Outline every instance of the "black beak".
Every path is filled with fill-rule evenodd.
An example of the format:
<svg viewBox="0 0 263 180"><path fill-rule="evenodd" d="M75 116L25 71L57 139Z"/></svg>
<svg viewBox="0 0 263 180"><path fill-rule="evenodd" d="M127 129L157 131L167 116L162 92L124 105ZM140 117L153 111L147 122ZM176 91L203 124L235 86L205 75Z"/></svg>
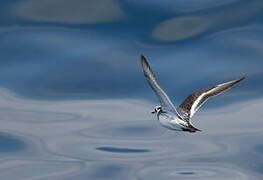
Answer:
<svg viewBox="0 0 263 180"><path fill-rule="evenodd" d="M154 111L150 113L152 113L153 114L157 112Z"/></svg>

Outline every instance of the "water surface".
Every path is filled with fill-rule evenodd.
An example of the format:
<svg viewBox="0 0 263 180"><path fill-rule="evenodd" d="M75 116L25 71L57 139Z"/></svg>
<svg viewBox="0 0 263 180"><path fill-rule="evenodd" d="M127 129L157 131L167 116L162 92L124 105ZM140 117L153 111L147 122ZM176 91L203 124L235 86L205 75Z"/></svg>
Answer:
<svg viewBox="0 0 263 180"><path fill-rule="evenodd" d="M263 151L262 135L263 81L263 35L262 12L263 4L262 0L204 0L199 2L195 0L153 1L141 0L74 0L41 0L37 2L32 0L9 1L3 0L0 6L0 49L1 53L0 68L0 174L3 179L132 179L230 179L262 179L263 167L262 155ZM155 116L150 113L158 101L145 80L140 67L139 58L142 53L147 57L161 84L175 105L179 105L189 94L195 91L244 76L248 78L229 91L208 101L194 117L193 122L202 132L192 134L183 132L171 131L160 126Z"/></svg>

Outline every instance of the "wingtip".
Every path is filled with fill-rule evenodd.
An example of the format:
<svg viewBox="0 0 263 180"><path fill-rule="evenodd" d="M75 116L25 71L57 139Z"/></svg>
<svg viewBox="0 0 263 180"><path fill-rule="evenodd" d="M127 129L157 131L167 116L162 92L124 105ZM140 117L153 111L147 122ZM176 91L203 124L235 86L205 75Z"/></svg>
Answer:
<svg viewBox="0 0 263 180"><path fill-rule="evenodd" d="M238 79L227 82L228 83L232 83L232 86L229 87L231 87L236 84L245 79L247 78L244 76Z"/></svg>
<svg viewBox="0 0 263 180"><path fill-rule="evenodd" d="M146 62L146 59L144 55L142 54L141 53L140 59L141 63Z"/></svg>
<svg viewBox="0 0 263 180"><path fill-rule="evenodd" d="M140 59L140 61L143 68L144 66L149 67L149 65L144 55L141 54Z"/></svg>
<svg viewBox="0 0 263 180"><path fill-rule="evenodd" d="M247 78L244 76L239 79L235 81L238 82L239 82Z"/></svg>

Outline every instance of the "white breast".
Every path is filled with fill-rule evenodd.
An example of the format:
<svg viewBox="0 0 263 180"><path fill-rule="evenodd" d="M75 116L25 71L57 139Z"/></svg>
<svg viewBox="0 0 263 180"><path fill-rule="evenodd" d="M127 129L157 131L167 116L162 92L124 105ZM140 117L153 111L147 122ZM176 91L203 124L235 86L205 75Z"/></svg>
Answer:
<svg viewBox="0 0 263 180"><path fill-rule="evenodd" d="M168 114L166 113L161 113L158 118L159 121L161 125L169 129L176 130L182 130L182 129L179 123L181 123L182 120L178 119L177 116Z"/></svg>

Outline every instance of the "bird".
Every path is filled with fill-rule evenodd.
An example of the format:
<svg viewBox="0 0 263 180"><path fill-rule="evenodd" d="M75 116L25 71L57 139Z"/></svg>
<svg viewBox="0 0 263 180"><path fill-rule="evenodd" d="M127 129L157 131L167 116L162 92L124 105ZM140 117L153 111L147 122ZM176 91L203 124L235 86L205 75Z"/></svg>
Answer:
<svg viewBox="0 0 263 180"><path fill-rule="evenodd" d="M245 77L220 84L213 87L197 91L191 94L176 108L172 102L169 97L162 88L159 83L157 79L145 57L142 54L140 60L144 75L147 81L152 89L155 93L159 100L160 105L156 106L152 113L157 115L157 118L161 125L171 130L182 131L193 133L201 130L197 128L191 123L191 119L193 116L201 106L203 104L211 97L218 95L245 79Z"/></svg>

